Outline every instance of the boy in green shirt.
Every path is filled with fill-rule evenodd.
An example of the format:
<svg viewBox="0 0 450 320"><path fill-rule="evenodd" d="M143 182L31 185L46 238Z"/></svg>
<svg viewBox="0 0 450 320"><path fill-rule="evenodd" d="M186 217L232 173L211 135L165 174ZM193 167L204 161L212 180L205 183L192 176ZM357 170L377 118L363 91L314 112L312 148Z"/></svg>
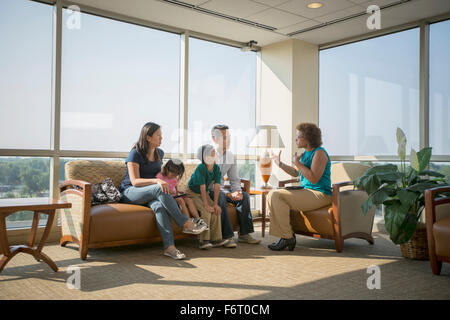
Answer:
<svg viewBox="0 0 450 320"><path fill-rule="evenodd" d="M202 218L210 228L199 235L200 245L201 250L221 246L227 241L222 239L221 224L221 209L218 203L221 179L220 167L216 164L215 151L214 147L210 145L203 145L198 149L197 158L203 162L197 166L188 183L188 187L187 196L193 200L195 205L199 211ZM207 189L214 182L214 200L210 198Z"/></svg>

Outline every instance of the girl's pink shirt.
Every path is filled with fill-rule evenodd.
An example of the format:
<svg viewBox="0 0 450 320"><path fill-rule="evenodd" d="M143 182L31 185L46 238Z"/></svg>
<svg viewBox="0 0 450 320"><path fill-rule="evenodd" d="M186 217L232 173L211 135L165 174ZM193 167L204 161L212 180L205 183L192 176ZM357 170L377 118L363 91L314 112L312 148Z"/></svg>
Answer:
<svg viewBox="0 0 450 320"><path fill-rule="evenodd" d="M176 193L176 187L178 183L178 178L169 179L166 175L165 177L160 171L156 176L156 178L160 179L168 183L169 187L170 190L174 193Z"/></svg>

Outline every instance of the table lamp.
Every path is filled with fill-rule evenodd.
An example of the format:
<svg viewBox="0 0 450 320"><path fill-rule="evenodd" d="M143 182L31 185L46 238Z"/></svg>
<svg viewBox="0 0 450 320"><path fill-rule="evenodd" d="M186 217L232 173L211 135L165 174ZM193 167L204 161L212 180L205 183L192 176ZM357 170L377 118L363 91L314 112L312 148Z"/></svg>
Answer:
<svg viewBox="0 0 450 320"><path fill-rule="evenodd" d="M270 156L269 150L273 148L285 148L280 135L278 131L277 126L271 125L261 125L256 127L256 134L251 141L248 147L253 148L257 148L261 150L261 154L259 158L259 166L262 178L264 182L262 188L269 189L273 188L268 183L270 177L272 172L272 160Z"/></svg>

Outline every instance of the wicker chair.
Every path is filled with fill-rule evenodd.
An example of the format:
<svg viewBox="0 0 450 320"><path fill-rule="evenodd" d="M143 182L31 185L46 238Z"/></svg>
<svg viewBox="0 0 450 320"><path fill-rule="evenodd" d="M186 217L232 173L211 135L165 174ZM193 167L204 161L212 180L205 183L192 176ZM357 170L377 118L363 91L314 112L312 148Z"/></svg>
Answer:
<svg viewBox="0 0 450 320"><path fill-rule="evenodd" d="M372 208L364 217L362 214L361 205L369 197L365 191L357 190L353 190L353 181L362 175L369 167L358 163L339 163L331 165L332 199L332 204L312 211L302 212L291 210L291 223L294 233L317 238L334 239L337 252L342 252L343 248L343 240L350 238L359 238L365 240L374 245L374 240L371 234L373 225L375 208ZM279 182L279 187L284 187L287 183L299 182L298 178Z"/></svg>
<svg viewBox="0 0 450 320"><path fill-rule="evenodd" d="M442 266L442 262L450 262L450 197L444 197L436 198L436 195L445 192L450 192L450 186L446 186L444 187L438 187L426 190L425 191L425 209L427 233L428 249L431 267L433 274L438 275L440 274Z"/></svg>
<svg viewBox="0 0 450 320"><path fill-rule="evenodd" d="M101 182L106 178L112 178L114 185L118 188L126 173L126 167L124 161L76 160L65 164L66 180L60 186L60 199L72 203L72 208L61 210L61 234L60 245L65 246L68 242L78 243L81 259L86 260L89 248L97 248L117 246L162 241L157 227L155 216L152 210L145 206L121 203L115 203L91 206L92 184ZM190 177L195 170L197 164L185 164L185 173L178 185L178 190L185 191ZM239 230L239 224L236 213L235 206L229 203L228 209L230 220L235 231ZM175 239L192 237L192 235L182 233L181 229L172 220L172 227ZM250 187L250 181L242 180L244 186L244 190L248 192Z"/></svg>

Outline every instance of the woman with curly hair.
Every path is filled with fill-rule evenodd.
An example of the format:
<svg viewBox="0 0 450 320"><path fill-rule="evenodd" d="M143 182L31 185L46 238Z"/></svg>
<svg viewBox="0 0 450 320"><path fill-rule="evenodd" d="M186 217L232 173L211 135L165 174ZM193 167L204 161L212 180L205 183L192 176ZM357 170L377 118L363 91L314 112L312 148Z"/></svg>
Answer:
<svg viewBox="0 0 450 320"><path fill-rule="evenodd" d="M322 146L321 130L315 124L309 123L302 123L296 126L296 144L298 148L304 148L305 151L300 155L295 154L292 161L294 166L290 166L280 161L281 150L278 155L272 155L274 162L284 171L293 177L300 177L301 185L303 189L292 190L282 189L272 190L268 195L268 205L270 212L270 229L269 234L281 238L278 242L273 243L268 246L271 250L283 250L287 247L292 251L296 244L296 238L291 226L290 219L290 210L303 211L309 211L323 207L331 203L331 160L328 154Z"/></svg>

